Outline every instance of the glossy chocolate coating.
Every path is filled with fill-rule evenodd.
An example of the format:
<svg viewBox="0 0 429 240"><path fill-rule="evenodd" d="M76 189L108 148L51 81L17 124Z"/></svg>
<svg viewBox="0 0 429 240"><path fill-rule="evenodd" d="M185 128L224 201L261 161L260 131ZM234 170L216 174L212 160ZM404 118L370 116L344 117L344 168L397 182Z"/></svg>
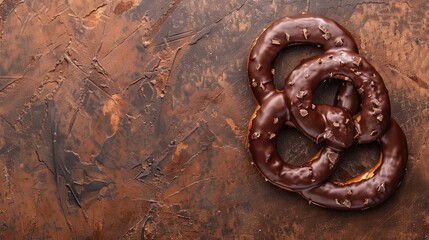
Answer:
<svg viewBox="0 0 429 240"><path fill-rule="evenodd" d="M334 106L342 108L347 109L350 114L353 115L357 114L361 109L360 105L361 99L359 94L357 90L355 89L353 84L349 82L347 82L342 84L342 87L339 88L336 94L337 98L336 96L334 103Z"/></svg>
<svg viewBox="0 0 429 240"><path fill-rule="evenodd" d="M388 92L381 77L375 69L362 57L357 54L350 51L344 50L337 51L329 50L318 56L314 57L302 62L293 70L286 80L285 87L285 93L289 101L288 106L292 112L291 116L291 120L300 131L314 141L319 142L328 131L333 132L332 137L326 138L328 145L341 149L348 147L353 143L353 138L359 144L372 142L382 137L389 125L391 116L390 103ZM342 108L338 108L316 105L314 106L312 100L313 92L322 81L337 75L345 76L344 78L352 82L355 88L358 89L362 102L362 110L360 111L358 120L353 120L349 114ZM307 113L304 117L300 112L304 109ZM344 103L351 102L343 98ZM356 134L353 136L353 132L356 127ZM288 85L291 81L294 85Z"/></svg>
<svg viewBox="0 0 429 240"><path fill-rule="evenodd" d="M278 20L265 30L256 41L249 55L248 66L248 75L252 90L257 101L261 106L255 112L250 125L248 138L249 148L254 162L266 179L283 188L294 190L302 189L306 187L319 185L331 175L342 152L329 146L324 147L308 162L301 166L293 166L284 162L277 153L276 139L280 130L289 119L289 113L284 93L277 91L274 86L272 70L275 58L283 48L290 45L303 44L319 45L325 49L346 49L357 52L357 45L347 30L343 28L332 20L313 15L304 15L296 17L286 17ZM339 91L349 94L353 93L353 86L343 86ZM349 135L353 136L353 128L348 128ZM339 110L351 118L345 109ZM341 39L341 44L335 43ZM348 141L352 142L353 138Z"/></svg>
<svg viewBox="0 0 429 240"><path fill-rule="evenodd" d="M369 173L370 171L362 174L362 180L349 183L336 183L329 181L316 188L302 191L300 194L314 204L324 207L336 209L348 209L352 210L369 208L377 205L386 200L400 184L404 176L406 168L406 164L408 157L407 142L404 133L396 122L393 119L389 128L379 141L381 149L380 163L375 170L372 177L365 178L365 174Z"/></svg>

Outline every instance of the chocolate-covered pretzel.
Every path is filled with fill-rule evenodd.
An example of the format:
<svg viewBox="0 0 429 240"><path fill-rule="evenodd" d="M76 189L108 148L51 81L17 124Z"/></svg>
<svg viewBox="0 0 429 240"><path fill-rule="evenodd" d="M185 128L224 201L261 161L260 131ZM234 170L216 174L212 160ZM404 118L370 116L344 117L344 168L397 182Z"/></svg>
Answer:
<svg viewBox="0 0 429 240"><path fill-rule="evenodd" d="M277 153L276 140L280 130L289 119L289 112L285 95L274 87L273 78L274 70L273 66L275 58L284 47L299 44L311 44L321 46L326 50L333 49L341 49L357 52L357 46L350 33L332 20L313 15L303 15L298 17L285 17L275 22L264 31L255 42L248 59L248 76L253 93L259 105L252 117L249 127L248 145L254 162L265 178L274 184L290 190L298 190L319 185L330 176L338 159L341 154L341 150L332 146L326 145L311 159L305 164L301 166L293 166L283 161ZM356 90L351 86L340 87L339 92L355 95ZM353 128L349 128L348 133L353 134Z"/></svg>
<svg viewBox="0 0 429 240"><path fill-rule="evenodd" d="M347 31L331 20L312 15L304 15L297 17L279 19L267 28L256 41L250 53L248 63L248 75L251 87L258 105L249 125L248 146L254 162L266 180L284 189L297 191L312 203L324 207L342 209L365 209L381 203L396 189L403 177L408 154L405 136L397 123L391 119L388 92L378 72L363 58L357 54L356 44ZM377 140L381 146L380 160L374 168L351 180L340 183L335 183L328 180L340 158L344 149L355 143L359 144L372 142ZM326 141L323 148L305 164L300 166L293 166L283 161L277 153L276 140L279 132L286 124L295 127L302 133L316 142ZM317 44L324 47L325 52L302 62L286 79L284 92L276 90L273 81L273 62L280 50L286 46L303 43ZM312 104L313 91L320 83L328 78L336 78L344 81L343 85L339 88L334 106Z"/></svg>

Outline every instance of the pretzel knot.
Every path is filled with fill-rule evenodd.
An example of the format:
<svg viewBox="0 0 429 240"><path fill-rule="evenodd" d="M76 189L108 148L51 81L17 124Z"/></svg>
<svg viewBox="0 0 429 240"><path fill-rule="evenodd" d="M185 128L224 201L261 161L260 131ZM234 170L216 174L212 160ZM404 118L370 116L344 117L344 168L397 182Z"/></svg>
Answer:
<svg viewBox="0 0 429 240"><path fill-rule="evenodd" d="M297 192L311 203L324 207L338 209L364 209L375 206L387 199L399 185L405 173L408 154L406 138L400 127L391 117L390 100L381 76L367 60L358 54L358 48L353 38L344 28L332 20L313 15L302 15L297 17L287 17L277 20L263 32L255 42L249 55L248 64L248 76L253 94L258 104L249 124L248 146L253 162L266 180L282 188ZM380 156L376 165L371 169L345 182L332 182L330 178L344 151L353 144L371 143L376 141L380 144ZM278 153L276 141L280 131L288 125L293 127L316 143L324 142L323 146L314 156L301 166L294 166L282 160ZM298 44L313 44L324 48L324 53L302 61L286 78L284 90L280 91L275 88L273 81L275 58L284 47ZM338 90L334 106L313 104L312 99L314 89L324 81L333 78L344 81Z"/></svg>

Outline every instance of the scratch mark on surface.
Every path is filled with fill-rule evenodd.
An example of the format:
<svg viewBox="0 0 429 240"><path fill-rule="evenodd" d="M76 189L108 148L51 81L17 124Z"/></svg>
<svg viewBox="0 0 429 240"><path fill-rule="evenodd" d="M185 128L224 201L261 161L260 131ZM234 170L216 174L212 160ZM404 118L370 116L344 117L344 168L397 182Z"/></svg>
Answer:
<svg viewBox="0 0 429 240"><path fill-rule="evenodd" d="M0 87L0 92L4 91L6 89L11 86L15 83L19 81L20 80L24 79L23 75L22 77L16 78L13 79L13 80L6 84L1 88Z"/></svg>
<svg viewBox="0 0 429 240"><path fill-rule="evenodd" d="M103 30L99 46L95 55L95 57L96 59L103 45L103 41L105 37L106 24L107 26L108 22L108 20L107 22L104 22L103 26Z"/></svg>
<svg viewBox="0 0 429 240"><path fill-rule="evenodd" d="M183 46L180 46L175 52L172 62L169 69L168 70L167 80L166 81L165 86L167 86L170 81L171 77L172 69L174 69L174 68L178 54L181 50Z"/></svg>
<svg viewBox="0 0 429 240"><path fill-rule="evenodd" d="M55 175L55 174L54 170L49 167L48 165L42 158L37 147L35 148L35 152L38 158L38 161L44 164L44 165L49 171L50 172L51 172L54 177Z"/></svg>
<svg viewBox="0 0 429 240"><path fill-rule="evenodd" d="M209 26L205 26L194 35L192 37L190 40L189 45L193 45L195 44L204 37L204 36L209 34L215 25L216 24L212 24Z"/></svg>
<svg viewBox="0 0 429 240"><path fill-rule="evenodd" d="M150 214L146 216L144 221L142 225L141 232L142 230L141 235L141 240L145 240L145 230L146 226L149 221L153 221L153 216Z"/></svg>
<svg viewBox="0 0 429 240"><path fill-rule="evenodd" d="M132 86L136 84L144 79L148 78L144 75L140 77L135 80L129 84L127 85L126 90L127 90Z"/></svg>
<svg viewBox="0 0 429 240"><path fill-rule="evenodd" d="M245 0L244 2L237 7L229 11L227 14L216 20L215 19L215 23L218 23L228 16L235 12L239 11L247 2L249 0Z"/></svg>
<svg viewBox="0 0 429 240"><path fill-rule="evenodd" d="M102 8L103 8L108 5L106 4L108 3L105 3L97 7L84 16L83 18L86 18L90 16L94 13L95 13Z"/></svg>
<svg viewBox="0 0 429 240"><path fill-rule="evenodd" d="M4 121L12 130L16 131L15 127L4 117L0 115L0 119Z"/></svg>
<svg viewBox="0 0 429 240"><path fill-rule="evenodd" d="M58 164L57 150L55 149L58 147L56 142L57 128L58 126L56 121L55 120L54 113L55 111L54 102L52 98L48 98L47 102L48 106L48 111L50 118L50 127L51 147L50 145L51 151L53 164L54 168L53 171L54 173L57 190L58 199L62 210L63 215L65 219L68 224L69 229L73 232L73 227L71 222L66 213L66 204L60 191L60 174L59 176L60 167Z"/></svg>
<svg viewBox="0 0 429 240"><path fill-rule="evenodd" d="M210 104L214 102L229 88L240 82L244 82L242 78L243 77L237 77L235 81L227 86L221 90L212 98L205 102L203 108L200 108L202 109L195 114L198 114L205 111Z"/></svg>
<svg viewBox="0 0 429 240"><path fill-rule="evenodd" d="M71 59L69 54L65 53L64 55L64 59L70 64L71 64L77 68L83 73L88 76L89 74L84 71L81 66L76 63L78 62L75 62Z"/></svg>
<svg viewBox="0 0 429 240"><path fill-rule="evenodd" d="M104 76L111 82L112 82L112 80L109 76L109 75L105 69L96 58L94 58L92 64L93 66L97 71L98 72Z"/></svg>
<svg viewBox="0 0 429 240"><path fill-rule="evenodd" d="M87 77L87 80L98 89L105 94L111 99L113 100L112 95L108 92L101 86L96 83L89 77Z"/></svg>
<svg viewBox="0 0 429 240"><path fill-rule="evenodd" d="M168 146L158 153L156 153L152 152L149 156L145 158L146 160L150 159L154 160L153 161L150 168L146 168L145 170L141 170L136 174L137 175L133 178L140 181L143 181L145 177L146 177L154 173L157 168L159 168L159 164L163 162L172 152L176 147L176 143L171 145L171 142ZM195 124L194 127L183 136L182 136L180 140L172 140L175 142L181 142L186 140L200 128L200 124ZM139 163L132 167L132 169L133 169L138 167L142 165ZM157 157L159 158L154 158L153 155L161 155Z"/></svg>
<svg viewBox="0 0 429 240"><path fill-rule="evenodd" d="M123 39L114 47L101 58L101 60L103 60L108 57L111 53L123 44L131 37L140 30L140 28L144 26L145 24L141 23L143 24L137 25L139 26ZM147 24L147 21L145 17L144 19Z"/></svg>
<svg viewBox="0 0 429 240"><path fill-rule="evenodd" d="M199 180L191 183L174 192L166 197L165 199L167 199L177 194L186 189L195 185L199 183L213 179L218 178L217 176L212 176L214 177L211 177Z"/></svg>
<svg viewBox="0 0 429 240"><path fill-rule="evenodd" d="M159 47L167 44L173 42L184 39L185 38L189 37L195 34L198 31L195 29L190 29L192 30L187 30L177 33L170 35L168 35L164 36L164 42L156 44L156 47Z"/></svg>
<svg viewBox="0 0 429 240"><path fill-rule="evenodd" d="M399 70L393 65L390 64L388 65L390 69L405 78L406 78L410 79L413 83L415 83L420 87L426 90L429 90L429 84L422 80L422 79L415 75L411 75L403 73Z"/></svg>
<svg viewBox="0 0 429 240"><path fill-rule="evenodd" d="M72 116L72 118L69 125L67 134L67 138L69 138L75 122L78 114L80 110L83 105L84 102L87 95L87 90L84 90L80 97L79 98L79 104L77 108L74 112Z"/></svg>

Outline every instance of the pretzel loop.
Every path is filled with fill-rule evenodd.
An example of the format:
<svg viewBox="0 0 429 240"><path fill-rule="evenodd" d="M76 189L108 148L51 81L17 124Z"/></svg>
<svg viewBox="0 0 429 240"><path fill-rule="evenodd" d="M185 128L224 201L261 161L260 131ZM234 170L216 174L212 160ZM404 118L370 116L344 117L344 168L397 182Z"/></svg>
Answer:
<svg viewBox="0 0 429 240"><path fill-rule="evenodd" d="M296 17L285 17L276 21L260 35L255 42L249 55L248 66L248 78L252 87L253 94L259 104L261 104L264 98L277 91L273 82L274 64L275 58L282 49L287 46L301 44L309 44L322 46L324 50L333 49L348 49L357 53L358 49L354 40L348 31L332 20L313 15L308 14Z"/></svg>
<svg viewBox="0 0 429 240"><path fill-rule="evenodd" d="M285 92L288 100L288 106L291 112L291 120L299 130L311 139L317 142L326 139L329 145L342 149L350 147L355 137L357 144L373 142L383 136L390 124L390 103L387 89L385 86L381 77L375 69L368 63L366 59L353 52L345 50L338 51L328 51L318 56L308 59L297 66L287 78L285 82L293 82L296 84L285 86ZM343 81L351 83L358 90L362 104L362 109L356 119L352 120L351 116L342 108L334 108L331 106L321 106L312 104L312 96L315 89L322 81L339 75L342 76ZM357 131L353 137L353 128ZM306 111L304 116L301 111Z"/></svg>

